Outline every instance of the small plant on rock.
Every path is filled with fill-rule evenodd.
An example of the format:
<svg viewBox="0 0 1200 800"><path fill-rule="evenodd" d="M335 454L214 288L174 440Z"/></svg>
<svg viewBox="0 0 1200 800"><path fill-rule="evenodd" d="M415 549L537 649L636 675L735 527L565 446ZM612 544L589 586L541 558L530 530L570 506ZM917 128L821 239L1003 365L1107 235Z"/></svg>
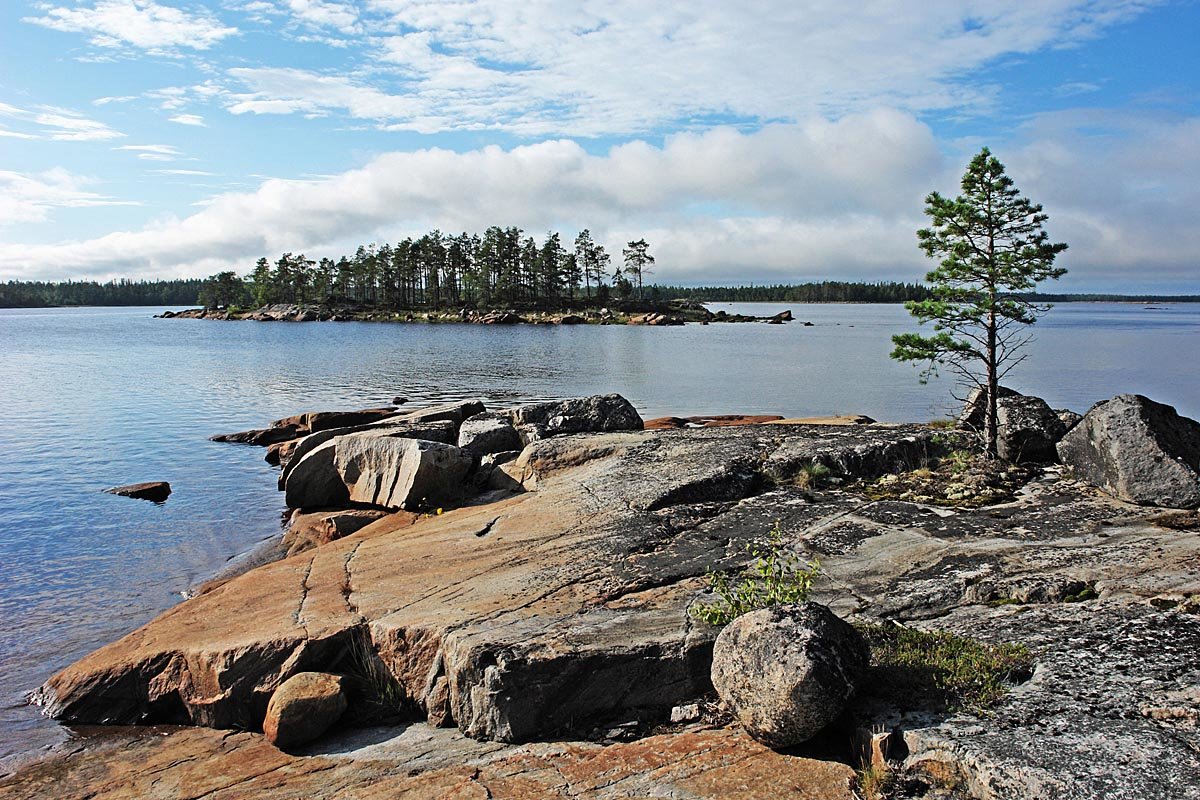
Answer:
<svg viewBox="0 0 1200 800"><path fill-rule="evenodd" d="M752 543L747 546L747 551L755 560L744 574L732 580L728 574L710 570L707 574L711 590L719 599L713 603L694 603L690 610L691 615L712 625L723 626L740 616L756 609L806 601L810 595L813 582L820 573L819 560L804 562L784 543L781 525L777 520L765 543Z"/></svg>

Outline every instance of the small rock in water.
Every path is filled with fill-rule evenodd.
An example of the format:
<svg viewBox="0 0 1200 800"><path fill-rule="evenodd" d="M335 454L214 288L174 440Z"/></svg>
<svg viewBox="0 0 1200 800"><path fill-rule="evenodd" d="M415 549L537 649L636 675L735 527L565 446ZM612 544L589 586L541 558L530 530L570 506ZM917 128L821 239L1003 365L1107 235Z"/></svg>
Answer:
<svg viewBox="0 0 1200 800"><path fill-rule="evenodd" d="M106 489L106 492L116 495L147 500L158 503L164 502L172 492L169 482L162 481L138 483Z"/></svg>
<svg viewBox="0 0 1200 800"><path fill-rule="evenodd" d="M397 406L404 405L408 401L406 397L401 396L397 396L392 399L391 404Z"/></svg>

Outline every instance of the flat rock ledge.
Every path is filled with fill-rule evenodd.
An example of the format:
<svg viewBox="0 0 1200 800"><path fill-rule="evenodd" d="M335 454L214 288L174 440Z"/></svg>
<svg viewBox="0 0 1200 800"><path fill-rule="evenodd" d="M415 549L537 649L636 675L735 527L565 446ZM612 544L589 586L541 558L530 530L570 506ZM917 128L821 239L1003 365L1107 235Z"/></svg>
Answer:
<svg viewBox="0 0 1200 800"><path fill-rule="evenodd" d="M813 597L845 619L955 631L991 642L1024 642L1037 659L1033 673L984 716L915 706L869 674L845 715L848 726L885 733L893 769L926 782L929 798L1200 798L1200 603L1200 530L1166 523L1048 467L1011 502L977 510L950 510L897 501L871 501L847 489L800 489L793 482L807 464L822 463L836 475L865 477L918 466L937 432L920 425L766 425L573 435L535 442L500 469L519 494L415 521L389 515L348 536L247 573L183 604L53 676L38 694L48 713L71 723L177 723L258 731L272 691L298 671L349 672L352 650L372 653L395 683L402 722L390 736L428 737L421 749L366 747L356 756L326 750L301 759L267 750L261 735L186 729L166 737L138 737L130 748L87 748L0 779L0 797L29 797L55 779L62 798L88 796L101 786L117 786L107 796L304 796L347 791L354 796L560 796L771 797L809 790L795 756L765 751L735 730L689 727L654 736L675 707L711 696L710 669L715 630L689 619L685 608L705 589L704 572L745 565L745 548L776 524L804 558L819 557L826 575ZM629 723L637 742L602 747L577 741L595 730ZM839 797L848 768L834 763L833 784L812 779L813 797Z"/></svg>

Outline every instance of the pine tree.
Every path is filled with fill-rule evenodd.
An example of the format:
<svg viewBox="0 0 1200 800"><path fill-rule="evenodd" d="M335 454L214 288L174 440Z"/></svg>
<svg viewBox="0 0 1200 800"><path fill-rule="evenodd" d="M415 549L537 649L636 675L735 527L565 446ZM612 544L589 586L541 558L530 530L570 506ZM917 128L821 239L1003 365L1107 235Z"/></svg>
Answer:
<svg viewBox="0 0 1200 800"><path fill-rule="evenodd" d="M1060 278L1067 270L1053 266L1056 256L1068 248L1065 243L1051 243L1041 224L1048 220L1041 207L1022 197L998 160L985 147L971 161L961 181L962 194L951 200L933 191L926 199L925 214L931 218L931 226L918 231L919 246L928 257L939 259L939 266L925 276L932 289L930 298L906 303L907 310L923 324L933 322L933 336L909 333L894 335L892 359L927 363L920 376L923 382L941 366L950 368L964 384L985 388L987 395L985 437L988 456L997 454L997 391L1000 380L1027 356L1021 351L1031 338L1028 329L1049 307L1024 300L1016 293L1032 291L1040 280Z"/></svg>

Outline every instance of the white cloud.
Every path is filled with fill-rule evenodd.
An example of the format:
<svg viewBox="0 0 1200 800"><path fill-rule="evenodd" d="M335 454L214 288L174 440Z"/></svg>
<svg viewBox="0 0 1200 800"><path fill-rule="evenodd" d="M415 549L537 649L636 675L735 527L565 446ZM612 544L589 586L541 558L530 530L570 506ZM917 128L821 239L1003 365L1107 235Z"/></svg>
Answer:
<svg viewBox="0 0 1200 800"><path fill-rule="evenodd" d="M119 200L86 189L94 180L73 174L61 168L57 168L45 172L29 174L0 170L0 225L43 222L50 218L52 211L57 208L79 208L120 205L140 205L136 202Z"/></svg>
<svg viewBox="0 0 1200 800"><path fill-rule="evenodd" d="M201 127L207 127L202 117L194 114L180 114L169 118L169 121L183 125Z"/></svg>
<svg viewBox="0 0 1200 800"><path fill-rule="evenodd" d="M911 4L895 0L836 5L820 0L762 0L752 10L720 0L647 5L640 0L613 0L602 5L569 0L444 2L440 0L369 0L368 13L354 17L375 47L374 57L357 72L338 74L274 67L234 69L229 74L248 88L229 103L233 113L343 113L397 130L502 129L526 136L628 134L659 130L680 123L701 127L714 118L756 121L805 119L815 114L834 117L887 104L914 112L948 109L986 112L995 102L997 88L969 80L972 73L1002 57L1075 44L1147 8L1143 0L1031 0L1027 2L932 0L914 14ZM311 17L338 4L291 0L293 13ZM334 25L350 24L352 12L346 9L344 19Z"/></svg>
<svg viewBox="0 0 1200 800"><path fill-rule="evenodd" d="M298 20L313 26L334 28L345 33L352 33L357 30L358 12L352 4L340 2L329 2L325 0L288 0L287 7Z"/></svg>
<svg viewBox="0 0 1200 800"><path fill-rule="evenodd" d="M539 236L552 227L572 236L577 227L587 225L616 251L628 236L652 234L662 280L721 273L738 275L753 252L755 271L797 278L917 261L912 232L921 196L944 167L930 131L907 114L882 110L831 122L815 119L800 125L776 125L750 135L727 129L672 137L660 148L636 141L593 156L572 140L553 140L507 150L492 146L465 153L436 149L386 154L351 172L302 180L266 179L255 192L219 194L193 215L87 241L53 244L54 260L40 260L40 246L0 247L0 272L22 272L42 263L75 275L195 275L283 250L333 255L362 241L397 238L431 229L480 231L490 224L519 225ZM132 152L158 152L166 146L130 145Z"/></svg>
<svg viewBox="0 0 1200 800"><path fill-rule="evenodd" d="M0 102L0 118L6 118L21 123L29 129L25 131L8 131L4 135L15 138L30 139L47 139L55 141L93 141L120 138L125 135L112 129L105 124L88 118L72 110L51 106L38 106L32 109L24 109Z"/></svg>
<svg viewBox="0 0 1200 800"><path fill-rule="evenodd" d="M216 173L201 170L179 169L159 169L151 171L155 174L177 176L216 176Z"/></svg>
<svg viewBox="0 0 1200 800"><path fill-rule="evenodd" d="M224 39L237 33L237 29L223 24L210 12L201 8L193 11L162 5L152 0L96 0L91 5L61 6L44 3L37 6L44 16L27 17L23 21L60 31L87 34L92 45L105 48L134 47L142 50L160 52L183 48L206 50Z"/></svg>
<svg viewBox="0 0 1200 800"><path fill-rule="evenodd" d="M178 148L168 145L153 144L149 145L128 145L114 148L114 150L131 152L135 153L138 159L150 161L174 161L182 155Z"/></svg>

